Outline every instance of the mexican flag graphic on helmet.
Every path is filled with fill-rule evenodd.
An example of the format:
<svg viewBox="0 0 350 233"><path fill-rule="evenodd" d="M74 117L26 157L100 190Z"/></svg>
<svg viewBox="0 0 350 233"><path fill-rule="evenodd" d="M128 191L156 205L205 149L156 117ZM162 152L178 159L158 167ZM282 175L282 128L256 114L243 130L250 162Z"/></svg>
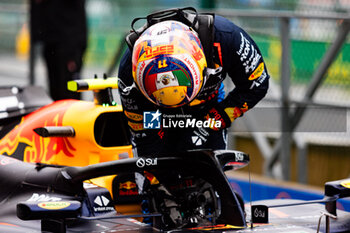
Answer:
<svg viewBox="0 0 350 233"><path fill-rule="evenodd" d="M164 107L178 107L190 103L199 93L203 84L203 70L207 65L202 46L196 32L184 24L176 21L166 21L155 24L144 31L135 44L132 55L132 71L134 79L139 88L145 97L155 104Z"/></svg>

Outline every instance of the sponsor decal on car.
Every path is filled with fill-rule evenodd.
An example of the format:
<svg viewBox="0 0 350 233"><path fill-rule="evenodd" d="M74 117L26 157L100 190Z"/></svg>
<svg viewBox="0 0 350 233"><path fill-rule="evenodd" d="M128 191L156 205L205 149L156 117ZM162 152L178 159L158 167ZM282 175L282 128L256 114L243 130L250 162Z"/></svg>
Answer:
<svg viewBox="0 0 350 233"><path fill-rule="evenodd" d="M140 168L142 168L146 166L153 166L157 165L157 158L139 158L136 162L136 166Z"/></svg>
<svg viewBox="0 0 350 233"><path fill-rule="evenodd" d="M60 201L63 199L58 197L53 197L49 195L45 194L43 194L33 193L31 197L26 201L29 202L51 202Z"/></svg>
<svg viewBox="0 0 350 233"><path fill-rule="evenodd" d="M121 196L132 196L139 195L139 194L136 183L135 181L131 181L127 180L129 181L121 182L119 184L118 194Z"/></svg>
<svg viewBox="0 0 350 233"><path fill-rule="evenodd" d="M114 209L113 207L109 205L110 201L108 198L102 195L98 196L96 196L95 200L94 198L94 203L96 204L93 208L95 212L96 212L113 211Z"/></svg>
<svg viewBox="0 0 350 233"><path fill-rule="evenodd" d="M38 204L38 207L45 209L52 210L56 210L63 209L71 205L69 202L62 202L56 201L54 202L42 202Z"/></svg>
<svg viewBox="0 0 350 233"><path fill-rule="evenodd" d="M135 182L127 181L126 182L120 183L119 186L120 189L131 189L136 188L136 184Z"/></svg>
<svg viewBox="0 0 350 233"><path fill-rule="evenodd" d="M253 205L251 210L252 212L252 221L255 223L268 223L269 215L268 217L269 210L268 212L268 207L263 205Z"/></svg>

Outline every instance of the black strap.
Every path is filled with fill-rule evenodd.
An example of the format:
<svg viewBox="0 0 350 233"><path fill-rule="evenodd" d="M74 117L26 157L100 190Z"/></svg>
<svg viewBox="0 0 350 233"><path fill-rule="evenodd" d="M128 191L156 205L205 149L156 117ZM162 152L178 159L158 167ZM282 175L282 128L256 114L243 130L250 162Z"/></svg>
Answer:
<svg viewBox="0 0 350 233"><path fill-rule="evenodd" d="M191 7L187 7L183 8L174 8L155 12L145 17L136 18L132 21L131 26L132 30L126 37L126 41L131 51L136 41L143 32L150 26L163 21L168 20L174 20L179 21L194 29L198 34L203 47L207 62L207 66L210 68L215 68L213 60L213 55L214 27L214 14L198 14L195 8ZM136 22L143 19L147 21L143 26L138 29L135 29L134 26Z"/></svg>
<svg viewBox="0 0 350 233"><path fill-rule="evenodd" d="M199 24L198 31L197 31L206 57L207 63L207 67L211 68L215 68L214 62L213 59L213 52L214 32L213 26L214 24L214 15L208 15L210 14L206 15L200 15L198 18Z"/></svg>
<svg viewBox="0 0 350 233"><path fill-rule="evenodd" d="M193 28L195 28L197 21L198 13L195 8L191 7L187 7L183 8L175 8L164 10L158 11L151 14L146 17L147 19L148 26L167 20L176 20L182 22L187 25ZM194 17L188 17L191 13Z"/></svg>

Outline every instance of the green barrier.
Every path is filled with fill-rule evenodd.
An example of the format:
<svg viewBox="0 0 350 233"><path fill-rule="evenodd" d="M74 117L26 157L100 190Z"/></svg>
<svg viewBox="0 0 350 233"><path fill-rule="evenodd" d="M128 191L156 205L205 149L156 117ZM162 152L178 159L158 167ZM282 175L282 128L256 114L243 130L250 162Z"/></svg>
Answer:
<svg viewBox="0 0 350 233"><path fill-rule="evenodd" d="M291 70L292 80L294 84L304 84L309 83L313 75L320 63L330 44L325 42L306 41L298 40L291 40L291 60L292 58ZM325 84L330 85L340 85L347 88L350 88L350 44L345 44L337 58L328 71ZM276 79L281 76L280 75L281 44L279 39L266 36L253 36L262 52L269 71L272 77Z"/></svg>
<svg viewBox="0 0 350 233"><path fill-rule="evenodd" d="M291 56L292 62L291 66L292 84L306 84L310 82L312 76L319 65L330 44L325 42L306 41L302 40L291 40ZM103 33L95 31L97 32L91 34L89 38L89 46L85 58L86 65L99 65L104 67L108 66L119 48L121 39L123 35L115 32ZM256 41L263 55L268 68L268 70L272 77L278 81L280 74L281 46L279 38L266 36L257 36L253 35L254 40ZM339 85L348 88L350 87L350 44L345 44L337 58L328 71L325 84L330 85Z"/></svg>

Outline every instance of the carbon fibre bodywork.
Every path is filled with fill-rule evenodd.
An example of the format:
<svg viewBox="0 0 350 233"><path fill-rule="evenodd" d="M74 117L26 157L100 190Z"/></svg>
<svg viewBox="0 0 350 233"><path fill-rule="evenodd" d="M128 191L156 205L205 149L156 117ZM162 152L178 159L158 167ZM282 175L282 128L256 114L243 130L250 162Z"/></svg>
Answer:
<svg viewBox="0 0 350 233"><path fill-rule="evenodd" d="M134 158L102 163L83 167L57 167L26 163L6 156L0 156L0 188L0 205L2 210L0 216L0 230L8 232L37 232L58 230L53 232L154 232L160 230L182 232L222 232L234 231L243 232L314 232L318 229L322 232L348 232L350 228L350 213L338 210L333 214L332 206L338 197L348 196L348 180L326 183L326 193L331 195L322 200L305 202L297 200L267 200L253 203L254 207L266 206L267 213L260 209L254 210L250 214L250 208L246 207L246 213L243 209L227 180L219 159L222 154L231 158L231 162L236 162L236 151L192 151L175 156L157 157L155 162L149 164L140 162L148 158ZM113 207L113 201L107 189L91 184L84 184L85 181L95 177L132 172L141 172L146 171L156 174L160 171L166 171L171 168L181 174L191 174L201 178L213 185L221 204L221 209L218 218L206 224L178 227L173 229L165 228L158 224L155 228L131 218L142 216L124 216L116 212ZM266 219L266 223L254 223L252 229L250 221L252 215ZM141 217L161 218L167 213L152 213ZM326 207L319 203L326 202ZM192 169L195 163L196 169Z"/></svg>
<svg viewBox="0 0 350 233"><path fill-rule="evenodd" d="M213 152L209 151L192 151L175 156L157 157L152 164L141 163L148 158L134 158L108 162L81 167L65 167L26 163L4 155L0 155L0 175L1 179L0 186L0 200L2 211L0 215L0 227L11 228L15 231L25 228L35 231L50 230L52 226L64 229L64 231L71 232L81 231L88 232L111 231L117 226L121 227L118 231L123 229L125 224L129 226L134 224L133 231L143 232L152 231L152 227L134 220L130 220L130 216L122 216L114 210L111 196L107 189L91 184L84 185L84 181L97 177L134 172L142 172L146 171L154 174L171 169L179 174L190 174L196 177L200 177L212 185L221 201L220 213L214 224L228 224L242 228L246 227L244 216L244 211L235 194L232 190L224 174L217 155L231 156L230 162L236 161L236 151L228 151ZM164 213L150 213L155 218L161 217ZM197 169L191 169L195 163ZM104 226L105 230L98 227Z"/></svg>

